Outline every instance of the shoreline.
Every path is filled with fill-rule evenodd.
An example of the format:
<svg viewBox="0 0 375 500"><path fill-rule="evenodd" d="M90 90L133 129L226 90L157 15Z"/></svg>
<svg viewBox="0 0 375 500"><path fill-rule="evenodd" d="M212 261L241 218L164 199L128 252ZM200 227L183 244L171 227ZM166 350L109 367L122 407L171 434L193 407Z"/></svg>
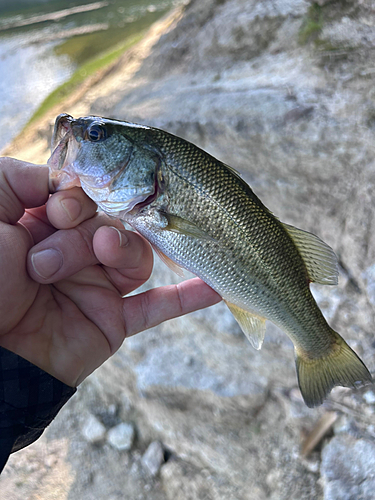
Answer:
<svg viewBox="0 0 375 500"><path fill-rule="evenodd" d="M0 31L7 31L7 30L26 26L30 26L35 24L44 22L49 21L57 21L72 15L79 13L87 12L95 10L108 6L108 1L101 1L90 4L73 7L54 12L48 14L38 15L32 16L28 18L15 21L0 26Z"/></svg>
<svg viewBox="0 0 375 500"><path fill-rule="evenodd" d="M183 5L174 9L157 21L142 35L140 40L131 39L131 45L123 50L118 57L94 71L91 75L86 76L70 91L38 116L46 101L62 87L66 85L79 71L84 71L84 67L79 68L73 77L52 92L41 104L19 134L0 150L0 156L11 156L26 161L43 164L47 161L49 154L49 145L56 116L63 112L76 116L82 116L89 115L91 106L96 99L110 97L114 92L123 90L125 85L129 83L160 37L170 29L181 17L184 6ZM115 52L115 49L101 55L88 63L93 64L103 58Z"/></svg>

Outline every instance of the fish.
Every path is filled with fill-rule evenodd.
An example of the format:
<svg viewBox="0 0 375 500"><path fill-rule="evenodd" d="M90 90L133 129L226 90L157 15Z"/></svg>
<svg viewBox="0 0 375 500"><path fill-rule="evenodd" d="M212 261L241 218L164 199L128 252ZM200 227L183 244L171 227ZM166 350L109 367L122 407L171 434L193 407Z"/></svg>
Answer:
<svg viewBox="0 0 375 500"><path fill-rule="evenodd" d="M372 382L371 374L363 362L339 334L329 326L310 291L310 283L338 285L338 263L333 250L316 235L282 222L264 205L237 171L188 141L157 128L113 119L91 116L76 119L64 113L56 118L49 162L51 183L59 190L79 185L103 212L129 224L150 242L156 252L166 264L179 274L185 269L202 279L222 297L253 347L260 350L265 336L266 320L270 320L289 336L294 345L297 377L302 397L309 408L322 404L334 386L358 387Z"/></svg>

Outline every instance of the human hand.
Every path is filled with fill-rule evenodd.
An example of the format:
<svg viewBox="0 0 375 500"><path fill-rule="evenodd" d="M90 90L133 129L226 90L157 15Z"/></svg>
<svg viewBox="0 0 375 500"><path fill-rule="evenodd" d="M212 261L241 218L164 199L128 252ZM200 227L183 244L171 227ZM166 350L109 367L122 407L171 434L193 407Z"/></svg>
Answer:
<svg viewBox="0 0 375 500"><path fill-rule="evenodd" d="M123 297L143 284L151 274L153 259L150 245L137 233L126 231L120 222L96 212L96 206L79 187L49 195L48 167L25 163L9 158L0 158L0 345L33 363L66 384L75 387L117 350L125 338L167 320L219 302L220 298L211 288L197 278L175 285L162 287L129 297Z"/></svg>

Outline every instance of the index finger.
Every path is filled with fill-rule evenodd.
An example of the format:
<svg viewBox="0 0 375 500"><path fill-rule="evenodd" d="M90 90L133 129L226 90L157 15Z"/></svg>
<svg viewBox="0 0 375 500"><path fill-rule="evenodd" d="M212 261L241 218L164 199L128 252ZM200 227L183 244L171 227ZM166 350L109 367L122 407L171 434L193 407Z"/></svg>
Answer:
<svg viewBox="0 0 375 500"><path fill-rule="evenodd" d="M4 157L0 159L0 220L10 224L15 224L23 215L25 208L32 208L40 206L44 204L48 198L49 194L49 168L45 165L35 165L8 157Z"/></svg>
<svg viewBox="0 0 375 500"><path fill-rule="evenodd" d="M152 289L142 293L125 298L123 302L123 314L125 325L126 336L128 337L147 329L158 325L164 321L184 315L191 312L211 306L223 300L215 291L204 282L198 278L193 278L174 285L170 285Z"/></svg>

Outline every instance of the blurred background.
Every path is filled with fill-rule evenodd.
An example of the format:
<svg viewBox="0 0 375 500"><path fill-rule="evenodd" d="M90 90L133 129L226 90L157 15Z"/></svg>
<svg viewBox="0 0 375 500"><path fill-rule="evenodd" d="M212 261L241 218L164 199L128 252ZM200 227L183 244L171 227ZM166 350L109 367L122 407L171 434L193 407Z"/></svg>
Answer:
<svg viewBox="0 0 375 500"><path fill-rule="evenodd" d="M2 131L0 139L0 148L4 147L24 126L49 94L74 75L76 80L84 77L94 68L86 63L96 61L96 67L102 63L99 56L105 54L107 58L116 57L125 46L140 38L147 28L164 14L173 6L183 2L176 0L109 0L104 1L76 0L67 1L59 0L2 0L0 4L0 73L2 77L0 83L0 120Z"/></svg>
<svg viewBox="0 0 375 500"><path fill-rule="evenodd" d="M75 117L95 114L156 126L188 139L238 170L269 209L283 221L317 234L335 250L341 266L338 287L313 286L313 292L330 325L344 336L374 374L375 238L374 186L375 74L375 8L371 0L192 0L188 2L157 1L39 2L0 2L0 108L2 153L35 162L46 163L55 116L65 111ZM153 499L313 500L373 499L375 488L375 391L372 386L356 391L336 387L322 407L309 410L303 403L297 385L292 342L270 323L262 350L254 352L223 304L177 319L128 339L114 356L85 381L38 442L12 456L0 479L0 499ZM180 281L156 257L154 272L146 288Z"/></svg>

